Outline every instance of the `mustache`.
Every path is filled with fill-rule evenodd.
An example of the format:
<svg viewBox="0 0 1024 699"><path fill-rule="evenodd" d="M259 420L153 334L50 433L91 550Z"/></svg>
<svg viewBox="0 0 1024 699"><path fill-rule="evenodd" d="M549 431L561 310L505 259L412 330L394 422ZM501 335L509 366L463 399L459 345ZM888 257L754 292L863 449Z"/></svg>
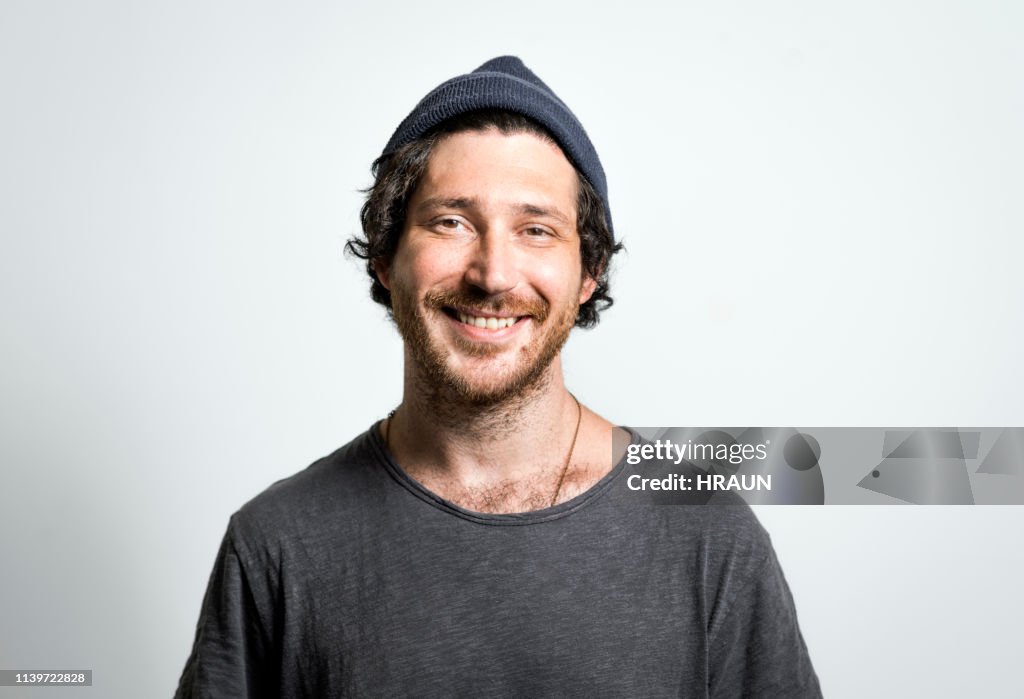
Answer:
<svg viewBox="0 0 1024 699"><path fill-rule="evenodd" d="M549 304L540 299L523 297L510 294L490 295L483 292L470 290L431 291L424 296L424 304L431 309L442 310L446 307L458 309L473 310L503 315L530 316L540 322L544 321L549 313Z"/></svg>

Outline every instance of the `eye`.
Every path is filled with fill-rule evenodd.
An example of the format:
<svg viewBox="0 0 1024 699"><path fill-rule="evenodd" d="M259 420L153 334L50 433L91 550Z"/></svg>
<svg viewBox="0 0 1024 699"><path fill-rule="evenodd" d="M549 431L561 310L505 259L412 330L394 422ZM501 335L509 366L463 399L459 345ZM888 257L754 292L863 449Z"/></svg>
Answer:
<svg viewBox="0 0 1024 699"><path fill-rule="evenodd" d="M530 227L525 230L525 234L529 237L536 238L541 238L553 236L552 232L545 228L534 226L535 227Z"/></svg>
<svg viewBox="0 0 1024 699"><path fill-rule="evenodd" d="M466 228L466 224L460 219L452 217L443 217L434 220L431 225L436 229L447 232L457 232Z"/></svg>

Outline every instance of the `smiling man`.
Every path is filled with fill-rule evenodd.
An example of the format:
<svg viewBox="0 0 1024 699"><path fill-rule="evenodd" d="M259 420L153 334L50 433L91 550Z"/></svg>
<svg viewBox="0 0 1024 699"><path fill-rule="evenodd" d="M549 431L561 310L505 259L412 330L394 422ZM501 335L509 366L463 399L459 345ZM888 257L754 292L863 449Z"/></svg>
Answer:
<svg viewBox="0 0 1024 699"><path fill-rule="evenodd" d="M398 408L347 445L259 495L232 516L204 600L193 649L181 679L177 696L609 696L820 696L818 684L797 624L792 599L767 535L746 506L661 506L629 496L625 448L641 438L586 409L565 387L560 352L574 326L591 327L610 302L607 266L620 247L613 237L604 172L585 130L561 100L515 57L501 57L435 88L402 123L374 165L375 180L362 211L363 235L348 246L366 262L372 297L390 311L404 341L404 388Z"/></svg>
<svg viewBox="0 0 1024 699"><path fill-rule="evenodd" d="M382 425L388 448L411 477L455 504L482 512L518 512L553 505L586 489L612 468L612 425L579 405L564 387L559 352L580 317L580 307L591 299L615 248L606 225L591 233L598 251L589 273L584 269L577 218L581 187L587 187L555 141L525 117L493 110L477 110L450 120L413 148L430 146L430 156L406 207L407 213L392 254L372 256L372 275L385 291L406 348L405 390L401 407ZM561 458L552 459L552 447L561 448ZM371 220L372 197L363 220ZM407 154L399 153L394 163L404 163Z"/></svg>

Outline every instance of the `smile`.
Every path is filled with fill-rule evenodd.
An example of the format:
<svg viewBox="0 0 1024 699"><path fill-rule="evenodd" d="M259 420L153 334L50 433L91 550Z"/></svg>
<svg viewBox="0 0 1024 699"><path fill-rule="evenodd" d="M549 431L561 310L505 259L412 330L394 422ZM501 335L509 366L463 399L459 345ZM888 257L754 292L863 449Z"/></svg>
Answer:
<svg viewBox="0 0 1024 699"><path fill-rule="evenodd" d="M489 315L476 315L467 311L445 306L443 310L455 327L461 330L463 334L478 340L488 338L503 339L524 325L531 316Z"/></svg>
<svg viewBox="0 0 1024 699"><path fill-rule="evenodd" d="M459 311L455 311L458 318L462 323L480 328L492 329L500 329L514 325L520 318L513 316L509 317L477 316L470 315Z"/></svg>

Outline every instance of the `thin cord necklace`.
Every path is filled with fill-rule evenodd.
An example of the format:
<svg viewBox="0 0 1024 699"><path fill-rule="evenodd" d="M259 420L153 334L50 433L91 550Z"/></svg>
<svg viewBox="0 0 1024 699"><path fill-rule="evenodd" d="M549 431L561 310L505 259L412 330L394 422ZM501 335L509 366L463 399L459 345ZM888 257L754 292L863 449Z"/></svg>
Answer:
<svg viewBox="0 0 1024 699"><path fill-rule="evenodd" d="M577 398L571 392L570 394L576 405L578 414L577 421L569 452L564 463L552 501L550 506L554 506L557 502L564 480L569 468L580 428L582 416L582 408Z"/></svg>
<svg viewBox="0 0 1024 699"><path fill-rule="evenodd" d="M552 498L550 506L554 506L557 502L572 459L582 420L582 407L575 395L570 393L577 407L577 420L570 448L565 461L561 470L558 482ZM391 423L397 411L397 407L389 412L384 428L384 437L385 445L389 453L393 453L390 444L390 429Z"/></svg>
<svg viewBox="0 0 1024 699"><path fill-rule="evenodd" d="M389 435L390 435L390 429L391 423L397 411L397 407L391 410L388 414L384 428L385 445L389 453L393 453L391 451Z"/></svg>

